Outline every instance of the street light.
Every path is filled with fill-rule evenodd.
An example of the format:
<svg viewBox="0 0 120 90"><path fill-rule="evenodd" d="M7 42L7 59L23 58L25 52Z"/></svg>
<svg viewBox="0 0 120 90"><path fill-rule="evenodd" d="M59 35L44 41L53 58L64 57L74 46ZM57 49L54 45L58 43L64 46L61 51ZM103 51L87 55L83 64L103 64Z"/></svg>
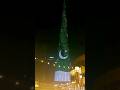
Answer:
<svg viewBox="0 0 120 90"><path fill-rule="evenodd" d="M52 57L48 57L51 59L55 58L51 56Z"/></svg>

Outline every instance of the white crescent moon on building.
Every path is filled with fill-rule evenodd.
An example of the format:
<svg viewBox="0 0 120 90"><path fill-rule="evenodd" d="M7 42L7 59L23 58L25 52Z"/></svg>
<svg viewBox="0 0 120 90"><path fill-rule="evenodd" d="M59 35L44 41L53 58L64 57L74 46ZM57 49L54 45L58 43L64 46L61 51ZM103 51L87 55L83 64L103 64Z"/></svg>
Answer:
<svg viewBox="0 0 120 90"><path fill-rule="evenodd" d="M61 51L60 49L59 53L59 57L62 59L67 59L68 57L68 55L64 56L62 56ZM66 50L65 51L66 53Z"/></svg>

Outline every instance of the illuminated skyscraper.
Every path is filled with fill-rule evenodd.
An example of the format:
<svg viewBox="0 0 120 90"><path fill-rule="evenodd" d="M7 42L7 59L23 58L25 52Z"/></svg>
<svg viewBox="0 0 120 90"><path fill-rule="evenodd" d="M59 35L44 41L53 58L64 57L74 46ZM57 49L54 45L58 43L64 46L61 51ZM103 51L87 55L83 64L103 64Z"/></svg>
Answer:
<svg viewBox="0 0 120 90"><path fill-rule="evenodd" d="M59 49L58 47L58 59L56 61L57 63L56 64L55 79L54 80L58 82L69 82L70 80L70 74L69 70L70 64L69 52L68 41L67 26L67 22L66 11L66 5L65 0L64 1L64 6L62 16L62 20L60 32Z"/></svg>

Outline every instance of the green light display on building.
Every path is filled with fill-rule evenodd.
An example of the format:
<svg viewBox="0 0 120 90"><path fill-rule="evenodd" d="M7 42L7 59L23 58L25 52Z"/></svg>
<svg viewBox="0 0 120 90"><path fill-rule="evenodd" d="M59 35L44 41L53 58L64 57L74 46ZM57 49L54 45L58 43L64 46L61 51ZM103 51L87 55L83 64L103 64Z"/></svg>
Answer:
<svg viewBox="0 0 120 90"><path fill-rule="evenodd" d="M67 25L66 9L66 7L65 0L64 1L64 6L62 16L62 22L60 32L59 49L58 47L58 57L57 61L56 70L67 71L69 71L70 62L69 53L68 40Z"/></svg>

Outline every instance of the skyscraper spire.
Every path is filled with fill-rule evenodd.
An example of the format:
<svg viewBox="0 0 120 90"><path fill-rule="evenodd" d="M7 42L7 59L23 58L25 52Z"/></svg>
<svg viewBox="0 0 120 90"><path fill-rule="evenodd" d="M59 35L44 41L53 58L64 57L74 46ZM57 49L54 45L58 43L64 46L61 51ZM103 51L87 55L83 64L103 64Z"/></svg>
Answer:
<svg viewBox="0 0 120 90"><path fill-rule="evenodd" d="M66 10L66 5L65 0L64 0L63 9L62 15L62 19L60 31L60 38L59 47L63 48L64 50L66 48L68 51L68 38L67 27L67 23Z"/></svg>
<svg viewBox="0 0 120 90"><path fill-rule="evenodd" d="M61 28L60 32L61 31L60 33L60 36L62 34L64 33L65 35L63 36L68 36L67 33L67 23L66 10L66 5L65 0L64 1L63 8L62 17ZM61 37L61 36L60 37L61 39L59 40L63 40Z"/></svg>

